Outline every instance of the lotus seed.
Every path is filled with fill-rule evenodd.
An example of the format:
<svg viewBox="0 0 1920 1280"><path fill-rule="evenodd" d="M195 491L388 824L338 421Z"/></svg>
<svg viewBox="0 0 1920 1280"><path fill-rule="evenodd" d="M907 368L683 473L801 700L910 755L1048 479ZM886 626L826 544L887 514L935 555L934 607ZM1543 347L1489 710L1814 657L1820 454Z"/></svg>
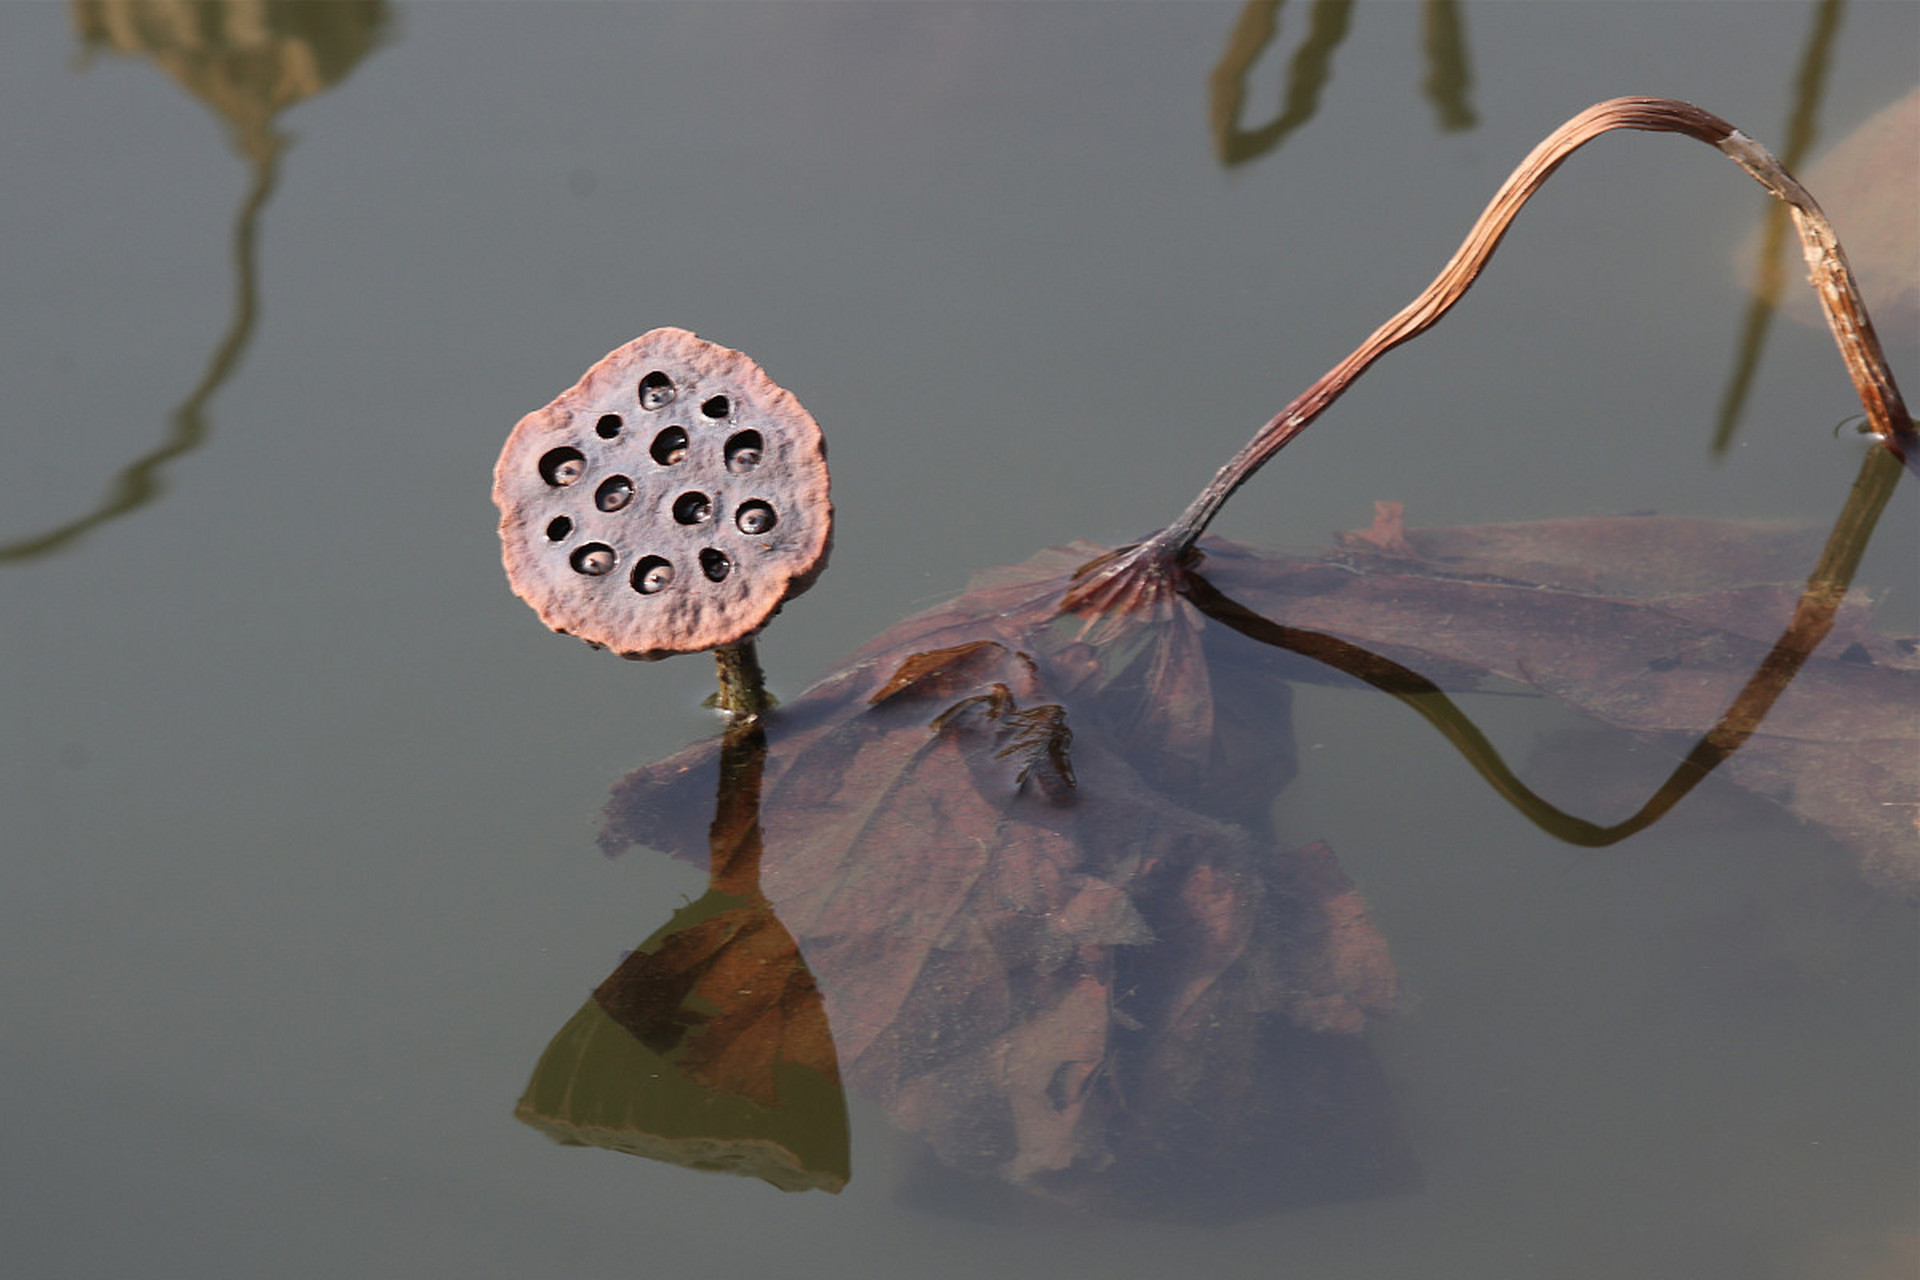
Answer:
<svg viewBox="0 0 1920 1280"><path fill-rule="evenodd" d="M598 509L604 512L612 512L620 510L630 503L634 495L634 486L632 481L624 476L613 476L600 485L595 495L595 502Z"/></svg>
<svg viewBox="0 0 1920 1280"><path fill-rule="evenodd" d="M650 455L660 466L672 466L684 460L688 454L689 442L686 431L681 426L669 426L658 434L650 447Z"/></svg>
<svg viewBox="0 0 1920 1280"><path fill-rule="evenodd" d="M613 549L602 544L589 544L575 552L572 558L572 564L576 571L586 576L603 576L615 567L616 557Z"/></svg>
<svg viewBox="0 0 1920 1280"><path fill-rule="evenodd" d="M656 410L665 406L675 399L677 391L670 377L663 372L657 370L645 376L639 383L638 395L642 407L648 410Z"/></svg>
<svg viewBox="0 0 1920 1280"><path fill-rule="evenodd" d="M702 523L709 519L712 513L712 502L706 495L696 491L691 491L681 495L673 504L672 512L674 520L683 525L689 525Z"/></svg>
<svg viewBox="0 0 1920 1280"><path fill-rule="evenodd" d="M584 457L578 449L566 447L551 450L542 456L538 464L538 471L547 484L556 487L563 487L576 483L586 472L586 463Z"/></svg>
<svg viewBox="0 0 1920 1280"><path fill-rule="evenodd" d="M674 568L670 563L659 557L648 557L636 567L632 583L635 590L642 594L656 594L671 585L675 576Z"/></svg>
<svg viewBox="0 0 1920 1280"><path fill-rule="evenodd" d="M737 433L728 439L725 449L725 463L730 473L741 474L752 470L761 464L764 441L759 432L750 430Z"/></svg>
<svg viewBox="0 0 1920 1280"><path fill-rule="evenodd" d="M774 527L776 520L774 511L767 503L754 501L742 505L736 513L736 525L744 534L755 535L765 533Z"/></svg>

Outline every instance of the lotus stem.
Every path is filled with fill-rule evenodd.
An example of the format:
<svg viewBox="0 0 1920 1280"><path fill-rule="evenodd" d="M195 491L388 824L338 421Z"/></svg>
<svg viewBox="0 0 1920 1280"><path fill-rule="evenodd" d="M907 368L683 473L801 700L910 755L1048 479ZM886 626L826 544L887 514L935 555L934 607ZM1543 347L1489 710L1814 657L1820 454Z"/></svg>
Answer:
<svg viewBox="0 0 1920 1280"><path fill-rule="evenodd" d="M1176 561L1190 549L1228 498L1268 460L1345 392L1382 354L1428 330L1467 292L1495 251L1521 208L1572 153L1602 134L1618 129L1678 133L1716 146L1788 206L1800 236L1813 285L1875 434L1908 468L1920 475L1920 440L1889 367L1836 235L1814 198L1764 148L1715 115L1687 103L1663 98L1619 98L1595 105L1566 122L1535 147L1502 185L1445 267L1426 289L1269 421L1220 471L1174 523L1142 547L1140 557Z"/></svg>
<svg viewBox="0 0 1920 1280"><path fill-rule="evenodd" d="M714 649L720 689L713 704L735 724L751 723L775 704L766 690L754 639L750 637L735 644L720 646Z"/></svg>

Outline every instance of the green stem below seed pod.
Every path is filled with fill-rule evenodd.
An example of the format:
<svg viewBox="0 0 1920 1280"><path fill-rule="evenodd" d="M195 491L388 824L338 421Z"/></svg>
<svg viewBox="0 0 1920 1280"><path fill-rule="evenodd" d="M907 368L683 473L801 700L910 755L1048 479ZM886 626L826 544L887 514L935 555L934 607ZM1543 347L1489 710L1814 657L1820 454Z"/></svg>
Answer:
<svg viewBox="0 0 1920 1280"><path fill-rule="evenodd" d="M774 701L766 691L753 637L714 649L719 682L719 688L713 706L738 724L752 721L774 705Z"/></svg>

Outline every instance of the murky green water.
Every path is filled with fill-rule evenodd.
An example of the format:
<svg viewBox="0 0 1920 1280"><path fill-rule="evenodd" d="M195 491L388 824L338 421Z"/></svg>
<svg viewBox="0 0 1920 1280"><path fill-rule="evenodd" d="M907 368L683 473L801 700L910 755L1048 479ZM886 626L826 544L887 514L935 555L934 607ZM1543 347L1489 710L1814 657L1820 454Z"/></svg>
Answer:
<svg viewBox="0 0 1920 1280"><path fill-rule="evenodd" d="M1304 688L1295 704L1302 771L1276 812L1288 841L1329 840L1395 949L1404 1008L1371 1036L1422 1172L1417 1189L1216 1226L988 1219L966 1195L920 1195L913 1149L856 1096L852 1183L835 1198L550 1144L511 1115L540 1049L621 956L705 884L690 867L593 845L608 785L710 730L705 659L627 665L545 632L503 584L487 481L507 429L627 337L669 323L751 352L825 424L839 512L833 568L762 641L774 685L796 692L889 623L1050 542L1127 540L1166 521L1252 429L1426 283L1518 156L1574 110L1625 92L1690 98L1782 150L1822 5L1462 5L1468 83L1447 118L1431 94L1420 7L1354 5L1314 111L1275 148L1223 169L1209 133L1209 77L1243 16L1238 6L413 6L333 11L288 59L203 68L211 26L159 5L0 8L0 291L9 309L0 617L6 662L0 877L6 1149L0 1237L8 1275L799 1276L1311 1275L1868 1277L1911 1274L1919 1113L1914 911L1854 884L1845 851L1772 811L1707 795L1613 852L1578 853L1528 827L1398 703L1350 691ZM1735 250L1765 202L1733 165L1680 138L1610 137L1576 158L1527 212L1477 292L1438 331L1388 360L1233 502L1219 531L1267 547L1313 547L1395 498L1418 526L1632 512L1831 521L1860 462L1832 425L1859 409L1825 335L1773 325L1732 449L1708 451L1746 307ZM1911 87L1920 16L1909 4L1840 7L1814 117L1828 143ZM1916 626L1912 482L1895 496L1862 572L1895 631ZM1290 5L1246 89L1245 128L1275 119L1312 9ZM1489 697L1467 703L1513 760L1573 716ZM1629 808L1597 768L1557 793L1573 809ZM1896 372L1920 380L1911 334L1891 347ZM235 10L227 35L244 46L262 28Z"/></svg>

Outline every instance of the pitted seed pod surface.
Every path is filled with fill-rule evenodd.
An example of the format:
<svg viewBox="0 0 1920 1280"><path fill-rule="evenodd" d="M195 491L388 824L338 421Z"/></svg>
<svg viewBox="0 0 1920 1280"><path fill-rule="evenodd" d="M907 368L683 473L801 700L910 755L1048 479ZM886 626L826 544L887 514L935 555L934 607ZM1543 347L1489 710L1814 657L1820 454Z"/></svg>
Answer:
<svg viewBox="0 0 1920 1280"><path fill-rule="evenodd" d="M509 437L495 468L494 499L500 510L503 559L511 585L549 627L632 658L652 659L734 643L760 629L786 599L805 590L825 567L833 521L824 441L815 419L749 357L679 329L661 327L611 352L551 404L522 418Z"/></svg>

